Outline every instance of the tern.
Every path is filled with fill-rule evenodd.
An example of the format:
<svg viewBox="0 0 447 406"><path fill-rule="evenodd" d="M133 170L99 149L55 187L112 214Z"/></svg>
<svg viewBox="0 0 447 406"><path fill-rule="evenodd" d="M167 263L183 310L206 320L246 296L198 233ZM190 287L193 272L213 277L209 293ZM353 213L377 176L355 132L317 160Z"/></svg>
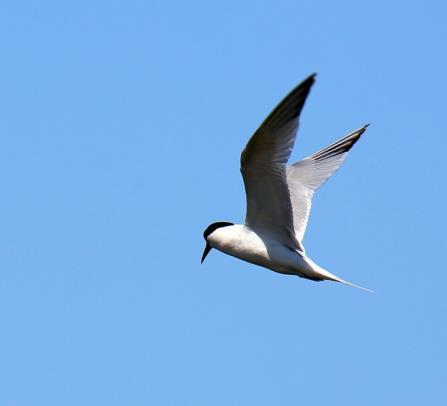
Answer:
<svg viewBox="0 0 447 406"><path fill-rule="evenodd" d="M360 128L328 146L296 163L286 165L295 142L300 114L311 88L315 81L316 74L312 74L289 93L269 115L251 137L241 155L241 168L246 194L246 216L244 225L221 221L210 224L203 233L206 244L201 260L202 264L212 248L237 258L282 274L294 275L314 281L333 281L368 290L339 278L318 265L307 256L302 241L308 221L313 196L315 192L343 163L349 151L365 131L368 124Z"/></svg>

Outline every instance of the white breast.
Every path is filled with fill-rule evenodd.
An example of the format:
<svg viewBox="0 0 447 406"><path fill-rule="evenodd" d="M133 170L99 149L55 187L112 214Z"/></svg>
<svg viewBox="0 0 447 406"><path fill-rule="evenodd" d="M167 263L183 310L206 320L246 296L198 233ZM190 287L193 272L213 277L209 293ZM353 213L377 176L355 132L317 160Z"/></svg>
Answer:
<svg viewBox="0 0 447 406"><path fill-rule="evenodd" d="M265 244L261 238L249 228L243 225L235 225L231 226L223 227L217 229L208 237L208 241L212 247L230 255L246 260L250 257L253 259L259 258L257 259L267 258L268 254Z"/></svg>
<svg viewBox="0 0 447 406"><path fill-rule="evenodd" d="M208 241L211 246L225 253L254 264L262 266L280 273L293 274L297 274L302 265L302 257L298 253L267 237L259 235L248 227L244 225L233 225L219 228L208 236Z"/></svg>

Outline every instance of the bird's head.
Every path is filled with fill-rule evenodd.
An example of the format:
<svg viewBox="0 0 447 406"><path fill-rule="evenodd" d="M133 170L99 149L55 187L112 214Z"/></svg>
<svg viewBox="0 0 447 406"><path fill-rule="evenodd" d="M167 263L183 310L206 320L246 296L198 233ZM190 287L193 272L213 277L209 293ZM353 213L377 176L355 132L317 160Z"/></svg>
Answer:
<svg viewBox="0 0 447 406"><path fill-rule="evenodd" d="M203 236L206 242L206 244L201 260L202 264L208 254L212 248L208 241L208 237L217 229L223 227L234 225L233 223L227 222L216 222L211 224L204 230Z"/></svg>

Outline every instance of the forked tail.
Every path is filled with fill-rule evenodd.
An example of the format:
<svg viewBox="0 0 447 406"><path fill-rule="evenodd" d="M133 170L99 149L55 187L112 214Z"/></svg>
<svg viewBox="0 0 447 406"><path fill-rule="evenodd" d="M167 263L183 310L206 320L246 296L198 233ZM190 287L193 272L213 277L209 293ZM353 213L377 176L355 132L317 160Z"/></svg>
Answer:
<svg viewBox="0 0 447 406"><path fill-rule="evenodd" d="M328 280L337 282L341 283L372 293L374 293L374 291L370 289L356 285L352 283L346 281L329 272L318 265L308 257L305 257L305 261L312 267L312 270L319 280Z"/></svg>
<svg viewBox="0 0 447 406"><path fill-rule="evenodd" d="M372 293L376 293L373 290L357 285L346 281L339 278L335 279L331 279L333 280L356 288Z"/></svg>
<svg viewBox="0 0 447 406"><path fill-rule="evenodd" d="M326 280L329 280L342 283L351 286L371 293L375 293L373 290L354 284L344 280L334 275L329 272L318 266L318 271L322 277Z"/></svg>

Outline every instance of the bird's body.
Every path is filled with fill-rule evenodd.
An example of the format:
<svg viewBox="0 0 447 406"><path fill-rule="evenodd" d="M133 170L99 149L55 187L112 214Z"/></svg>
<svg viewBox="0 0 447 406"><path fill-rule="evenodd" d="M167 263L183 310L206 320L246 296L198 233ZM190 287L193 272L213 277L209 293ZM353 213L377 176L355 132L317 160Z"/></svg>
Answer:
<svg viewBox="0 0 447 406"><path fill-rule="evenodd" d="M236 224L225 222L212 223L203 233L207 244L202 258L202 262L212 248L245 261L261 266L282 274L295 275L315 281L330 280L356 286L330 273L319 266L306 255L302 242L310 211L313 194L342 164L348 151L357 141L365 130L366 125L327 147L292 165L286 165L295 141L299 115L316 75L312 75L298 86L276 107L250 139L241 156L241 170L246 191L247 209L245 224Z"/></svg>
<svg viewBox="0 0 447 406"><path fill-rule="evenodd" d="M239 224L229 226L218 229L210 235L208 241L211 247L242 260L270 269L278 273L296 275L314 278L312 270L306 262L303 255L298 252L287 247L268 235L257 233L248 226Z"/></svg>
<svg viewBox="0 0 447 406"><path fill-rule="evenodd" d="M209 236L208 241L210 246L224 253L253 264L264 267L278 273L297 276L315 281L331 280L344 283L353 286L360 287L343 280L325 270L319 266L302 252L291 249L276 240L276 239L262 233L257 233L248 226L240 224L235 224L229 226L218 228Z"/></svg>

